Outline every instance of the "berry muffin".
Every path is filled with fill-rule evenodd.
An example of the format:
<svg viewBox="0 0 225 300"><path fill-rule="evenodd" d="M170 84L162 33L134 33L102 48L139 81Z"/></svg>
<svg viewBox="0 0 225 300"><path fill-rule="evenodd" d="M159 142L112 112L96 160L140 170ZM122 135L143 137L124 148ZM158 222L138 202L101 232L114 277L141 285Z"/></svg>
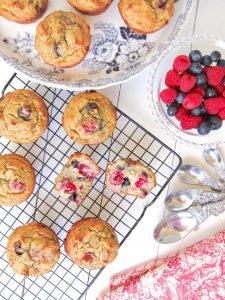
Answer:
<svg viewBox="0 0 225 300"><path fill-rule="evenodd" d="M171 18L173 14L174 10L174 0L120 0L118 5L120 13L124 21L130 29L137 33L146 34L154 32L160 29L166 25Z"/></svg>
<svg viewBox="0 0 225 300"><path fill-rule="evenodd" d="M110 100L100 93L95 91L88 91L90 92L81 93L73 97L70 101L65 110L63 115L62 124L65 130L70 137L77 142L81 144L97 144L101 143L107 139L112 133L115 128L117 119L115 107L113 105Z"/></svg>
<svg viewBox="0 0 225 300"><path fill-rule="evenodd" d="M9 206L16 205L28 199L32 193L35 185L35 174L33 169L29 161L23 157L17 154L7 154L5 155L0 155L0 204Z"/></svg>
<svg viewBox="0 0 225 300"><path fill-rule="evenodd" d="M113 0L85 0L87 1L79 0L68 0L69 3L76 9L82 13L88 15L98 15L102 13L108 8L112 1Z"/></svg>
<svg viewBox="0 0 225 300"><path fill-rule="evenodd" d="M129 158L125 159L121 159L114 162L108 164L106 171L106 186L115 192L121 194L131 195L135 196L139 198L145 198L156 185L156 179L155 175L150 168L145 166L144 164L139 161L134 161Z"/></svg>
<svg viewBox="0 0 225 300"><path fill-rule="evenodd" d="M35 20L42 16L46 9L47 8L48 0L1 0L0 3L0 16L4 17L10 21L12 21L23 24L33 23Z"/></svg>
<svg viewBox="0 0 225 300"><path fill-rule="evenodd" d="M58 239L56 235L53 230L44 224L35 222L33 222L19 227L13 231L13 233L9 236L7 245L6 249L7 257L9 264L15 273L20 275L31 276L39 276L49 272L54 267L60 256L60 247Z"/></svg>
<svg viewBox="0 0 225 300"><path fill-rule="evenodd" d="M90 28L83 18L71 12L55 11L40 22L37 28L35 39L35 47L39 54L46 63L50 65L54 66L58 68L66 68L74 66L80 63L84 58L88 52L90 45Z"/></svg>
<svg viewBox="0 0 225 300"><path fill-rule="evenodd" d="M102 220L98 218L93 217L91 218L85 218L73 224L71 228L67 234L64 244L65 252L71 259L74 263L81 267L86 268L92 270L102 268L110 263L116 258L118 251L119 246L116 234L111 225Z"/></svg>
<svg viewBox="0 0 225 300"><path fill-rule="evenodd" d="M69 160L63 168L59 175L55 180L55 190L60 193L61 196L67 200L76 202L79 205L83 201L90 190L93 184L93 180L100 173L100 169L97 165L88 155L80 153L75 153L70 156Z"/></svg>
<svg viewBox="0 0 225 300"><path fill-rule="evenodd" d="M47 108L43 100L35 93L29 90L21 89L13 92L8 93L0 102L0 135L2 135L14 142L23 144L33 142L37 140L43 133L46 129L48 125L48 113Z"/></svg>

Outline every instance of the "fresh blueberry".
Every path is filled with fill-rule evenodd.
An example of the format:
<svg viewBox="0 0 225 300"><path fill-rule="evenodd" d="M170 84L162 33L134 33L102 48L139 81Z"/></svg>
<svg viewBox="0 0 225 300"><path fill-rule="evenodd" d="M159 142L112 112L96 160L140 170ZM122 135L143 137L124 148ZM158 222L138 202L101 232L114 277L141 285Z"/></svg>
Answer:
<svg viewBox="0 0 225 300"><path fill-rule="evenodd" d="M207 112L206 107L205 109L204 103L203 103L199 106L201 110L201 114L200 115L202 116L206 114Z"/></svg>
<svg viewBox="0 0 225 300"><path fill-rule="evenodd" d="M206 74L202 73L201 73L197 75L196 78L196 83L197 85L201 85L201 86L206 84L207 82L207 78Z"/></svg>
<svg viewBox="0 0 225 300"><path fill-rule="evenodd" d="M72 161L71 160L71 165L75 168L77 168L79 164L79 163L76 159Z"/></svg>
<svg viewBox="0 0 225 300"><path fill-rule="evenodd" d="M217 61L217 65L220 66L224 67L225 69L225 59L221 59L218 63Z"/></svg>
<svg viewBox="0 0 225 300"><path fill-rule="evenodd" d="M189 71L193 74L200 74L202 70L202 65L198 62L192 62L191 67L190 65Z"/></svg>
<svg viewBox="0 0 225 300"><path fill-rule="evenodd" d="M128 177L125 177L122 183L122 186L129 186L130 185L130 181Z"/></svg>
<svg viewBox="0 0 225 300"><path fill-rule="evenodd" d="M70 200L72 201L76 201L77 196L76 192L73 192L69 197Z"/></svg>
<svg viewBox="0 0 225 300"><path fill-rule="evenodd" d="M211 131L212 127L211 123L209 121L205 120L206 121L202 121L199 125L197 129L198 133L201 135L205 135L209 133Z"/></svg>
<svg viewBox="0 0 225 300"><path fill-rule="evenodd" d="M201 64L204 66L210 66L212 64L212 60L210 56L209 55L205 55L202 57Z"/></svg>
<svg viewBox="0 0 225 300"><path fill-rule="evenodd" d="M213 62L217 62L220 61L221 57L221 53L218 51L213 51L210 56L211 56L211 58Z"/></svg>
<svg viewBox="0 0 225 300"><path fill-rule="evenodd" d="M218 96L218 94L216 90L212 87L208 87L207 89L206 87L205 94L205 98L209 98Z"/></svg>
<svg viewBox="0 0 225 300"><path fill-rule="evenodd" d="M193 62L200 62L202 58L202 55L200 51L198 50L192 50L189 55L189 57L192 63Z"/></svg>
<svg viewBox="0 0 225 300"><path fill-rule="evenodd" d="M167 114L172 117L173 115L174 117L177 111L177 106L174 104L173 104L169 105L169 107L167 109Z"/></svg>
<svg viewBox="0 0 225 300"><path fill-rule="evenodd" d="M194 116L200 116L201 112L201 107L200 106L191 110L191 115Z"/></svg>
<svg viewBox="0 0 225 300"><path fill-rule="evenodd" d="M177 96L175 100L177 104L182 104L183 101L186 95L186 93L179 91L177 94Z"/></svg>
<svg viewBox="0 0 225 300"><path fill-rule="evenodd" d="M223 123L221 118L220 118L216 115L212 115L214 116L210 116L208 119L209 123L210 122L212 130L216 130L222 127L222 123Z"/></svg>

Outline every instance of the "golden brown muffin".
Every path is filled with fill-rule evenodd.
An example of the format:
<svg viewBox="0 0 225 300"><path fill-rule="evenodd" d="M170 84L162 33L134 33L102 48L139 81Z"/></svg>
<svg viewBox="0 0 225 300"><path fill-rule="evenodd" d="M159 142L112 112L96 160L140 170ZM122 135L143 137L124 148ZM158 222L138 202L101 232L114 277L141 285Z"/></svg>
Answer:
<svg viewBox="0 0 225 300"><path fill-rule="evenodd" d="M33 169L29 161L25 158L17 154L7 154L5 155L0 155L0 204L9 206L16 205L28 199L32 193L35 185L35 174Z"/></svg>
<svg viewBox="0 0 225 300"><path fill-rule="evenodd" d="M9 21L13 21L19 23L26 24L34 22L37 19L44 13L47 7L48 1L49 0L1 0L0 3L0 16L1 16L9 20Z"/></svg>
<svg viewBox="0 0 225 300"><path fill-rule="evenodd" d="M88 52L90 45L90 28L83 18L71 12L55 11L40 22L37 28L35 39L35 46L39 54L46 63L53 66L60 68L65 68L74 66L80 63L84 58Z"/></svg>
<svg viewBox="0 0 225 300"><path fill-rule="evenodd" d="M174 10L174 0L120 0L118 5L120 13L124 21L129 28L135 32L143 34L146 34L154 32L160 29L166 25L171 18L173 14Z"/></svg>
<svg viewBox="0 0 225 300"><path fill-rule="evenodd" d="M97 144L101 143L107 139L112 133L115 128L117 119L115 107L113 105L110 100L100 93L95 91L86 92L78 94L71 99L69 103L65 109L62 121L62 125L67 133L72 139L81 144Z"/></svg>
<svg viewBox="0 0 225 300"><path fill-rule="evenodd" d="M60 248L58 239L56 235L53 230L44 224L35 222L33 222L19 227L13 231L13 233L9 236L6 250L7 254L7 258L10 265L14 272L20 275L31 276L39 276L49 272L54 267L60 256Z"/></svg>
<svg viewBox="0 0 225 300"><path fill-rule="evenodd" d="M104 12L109 6L111 4L112 0L68 0L69 3L76 9L82 13L88 15L98 15Z"/></svg>
<svg viewBox="0 0 225 300"><path fill-rule="evenodd" d="M94 178L100 173L100 169L97 165L88 155L80 153L75 153L70 156L69 161L65 165L59 175L55 180L55 190L60 193L62 197L69 201L73 201L80 205L92 187Z"/></svg>
<svg viewBox="0 0 225 300"><path fill-rule="evenodd" d="M48 125L48 113L47 108L42 98L35 93L29 90L21 89L13 92L9 92L0 102L0 134L4 136L10 140L17 143L30 143L36 141L43 133L46 129Z"/></svg>
<svg viewBox="0 0 225 300"><path fill-rule="evenodd" d="M145 198L151 191L156 185L156 179L155 175L150 168L145 165L139 161L135 161L129 158L121 159L114 162L108 164L106 171L106 186L115 192L121 194L133 195L139 198Z"/></svg>
<svg viewBox="0 0 225 300"><path fill-rule="evenodd" d="M93 217L83 219L73 224L71 228L67 234L64 244L66 254L70 257L73 262L79 266L92 270L101 268L109 264L116 258L118 251L119 246L118 242L117 237L113 229L109 224L102 220L98 218Z"/></svg>

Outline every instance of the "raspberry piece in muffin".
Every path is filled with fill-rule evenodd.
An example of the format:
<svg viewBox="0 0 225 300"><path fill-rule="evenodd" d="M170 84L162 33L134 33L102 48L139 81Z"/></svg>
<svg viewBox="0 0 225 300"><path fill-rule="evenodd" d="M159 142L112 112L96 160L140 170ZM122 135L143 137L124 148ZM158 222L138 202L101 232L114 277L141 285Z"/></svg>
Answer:
<svg viewBox="0 0 225 300"><path fill-rule="evenodd" d="M111 163L107 165L106 174L106 186L115 192L123 194L131 195L135 196L139 198L145 198L156 185L156 178L154 174L151 169L143 164L139 161L134 161L129 158L125 159L121 159Z"/></svg>
<svg viewBox="0 0 225 300"><path fill-rule="evenodd" d="M92 187L94 178L100 173L100 169L97 165L88 155L80 153L76 153L70 156L69 160L63 168L59 175L55 180L55 190L60 193L61 196L67 200L75 202L79 205L84 199Z"/></svg>

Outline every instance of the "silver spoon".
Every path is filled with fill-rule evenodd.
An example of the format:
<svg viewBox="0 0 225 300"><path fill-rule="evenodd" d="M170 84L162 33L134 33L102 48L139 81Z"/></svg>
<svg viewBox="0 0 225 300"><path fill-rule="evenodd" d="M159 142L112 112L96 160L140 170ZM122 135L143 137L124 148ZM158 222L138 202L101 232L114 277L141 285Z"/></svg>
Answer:
<svg viewBox="0 0 225 300"><path fill-rule="evenodd" d="M210 148L209 149L205 149L203 152L203 155L205 160L209 165L213 167L215 171L224 182L225 180L225 163L222 158L221 154L218 149Z"/></svg>
<svg viewBox="0 0 225 300"><path fill-rule="evenodd" d="M218 193L204 190L200 189L187 189L168 195L165 199L165 205L168 210L172 212L177 212L182 211L187 209L191 206L198 205L204 205L208 203L216 202L220 201L225 198L225 193Z"/></svg>
<svg viewBox="0 0 225 300"><path fill-rule="evenodd" d="M215 190L220 191L225 191L225 183L220 182L215 180L211 177L203 170L198 167L191 165L182 165L178 171L177 173L179 178L185 183L190 184L206 186L210 187Z"/></svg>

